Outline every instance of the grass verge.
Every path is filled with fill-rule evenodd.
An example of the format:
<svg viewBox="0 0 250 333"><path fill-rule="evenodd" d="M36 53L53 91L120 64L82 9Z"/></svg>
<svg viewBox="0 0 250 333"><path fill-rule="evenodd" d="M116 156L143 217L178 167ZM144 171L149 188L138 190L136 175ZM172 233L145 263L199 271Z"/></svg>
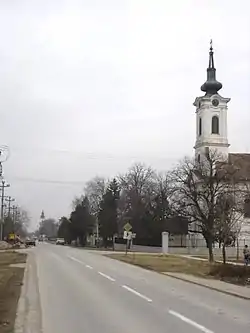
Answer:
<svg viewBox="0 0 250 333"><path fill-rule="evenodd" d="M218 263L210 264L209 262L196 260L170 255L165 256L163 255L137 254L116 254L107 255L108 257L119 260L158 272L163 272L182 273L192 275L198 277L210 279L216 279L240 285L245 285L246 281L250 276L250 267L239 266L227 264L225 265Z"/></svg>
<svg viewBox="0 0 250 333"><path fill-rule="evenodd" d="M226 259L227 263L234 262L243 264L244 262L243 258L238 259L235 257L227 257ZM197 258L204 259L208 260L208 255L194 255L191 257ZM223 257L221 256L214 256L214 260L217 261L223 261Z"/></svg>
<svg viewBox="0 0 250 333"><path fill-rule="evenodd" d="M0 252L0 333L12 333L14 329L14 324L15 320L18 301L20 295L23 277L24 272L24 268L14 267L10 267L10 264L18 264L26 262L26 254L13 251L6 251L4 252Z"/></svg>

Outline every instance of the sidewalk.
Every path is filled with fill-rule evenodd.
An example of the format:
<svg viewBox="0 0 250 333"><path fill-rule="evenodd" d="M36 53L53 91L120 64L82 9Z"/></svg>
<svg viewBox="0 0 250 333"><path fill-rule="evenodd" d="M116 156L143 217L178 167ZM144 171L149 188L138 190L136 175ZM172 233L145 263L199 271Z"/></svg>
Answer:
<svg viewBox="0 0 250 333"><path fill-rule="evenodd" d="M163 274L177 279L198 285L223 293L241 298L248 300L250 300L250 285L248 286L240 286L225 282L218 280L201 278L186 274L182 273L163 272Z"/></svg>
<svg viewBox="0 0 250 333"><path fill-rule="evenodd" d="M204 261L208 261L209 260L205 258L201 258L190 255L179 255L179 256L189 259ZM239 266L243 266L244 264L244 263L229 261L227 259L227 264L229 264ZM223 263L223 261L221 260L216 260L215 258L215 262L219 263Z"/></svg>

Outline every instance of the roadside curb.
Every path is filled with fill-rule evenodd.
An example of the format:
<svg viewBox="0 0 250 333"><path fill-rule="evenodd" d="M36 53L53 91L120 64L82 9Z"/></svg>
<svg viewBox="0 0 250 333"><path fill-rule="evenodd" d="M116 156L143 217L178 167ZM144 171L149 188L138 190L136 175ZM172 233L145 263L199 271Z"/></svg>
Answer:
<svg viewBox="0 0 250 333"><path fill-rule="evenodd" d="M189 283L203 287L207 288L208 289L212 290L225 294L232 296L237 297L241 299L250 300L250 297L242 295L240 295L236 293L224 290L204 284L181 277L169 274L167 272L163 272L160 274L162 274L169 277L183 281Z"/></svg>
<svg viewBox="0 0 250 333"><path fill-rule="evenodd" d="M27 284L28 276L28 265L29 255L27 255L27 258L25 264L24 274L22 284L23 282L20 295L18 302L17 311L15 320L14 331L15 333L19 333L23 332L25 324L26 301Z"/></svg>

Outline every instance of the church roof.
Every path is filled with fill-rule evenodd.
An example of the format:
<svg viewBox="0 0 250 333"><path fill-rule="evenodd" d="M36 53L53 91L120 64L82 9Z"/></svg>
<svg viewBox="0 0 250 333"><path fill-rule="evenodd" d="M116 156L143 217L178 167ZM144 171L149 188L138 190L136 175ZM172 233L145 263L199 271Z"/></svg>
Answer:
<svg viewBox="0 0 250 333"><path fill-rule="evenodd" d="M237 172L236 177L237 178L241 180L249 180L250 182L250 153L229 153L228 161L230 165L232 165L237 168Z"/></svg>
<svg viewBox="0 0 250 333"><path fill-rule="evenodd" d="M216 163L217 165L217 175L221 178L222 176L222 178L226 177L227 180L233 180L237 182L250 182L250 154L244 153L229 153L227 162L220 162Z"/></svg>

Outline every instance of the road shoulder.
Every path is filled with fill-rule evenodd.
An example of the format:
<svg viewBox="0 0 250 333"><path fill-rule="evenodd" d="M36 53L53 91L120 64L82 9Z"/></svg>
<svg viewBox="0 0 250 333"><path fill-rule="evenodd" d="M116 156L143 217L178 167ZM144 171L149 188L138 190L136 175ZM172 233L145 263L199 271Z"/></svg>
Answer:
<svg viewBox="0 0 250 333"><path fill-rule="evenodd" d="M23 284L21 292L21 295L19 299L17 312L15 324L15 333L42 332L42 326L41 311L39 290L38 285L37 270L35 256L34 251L29 251L24 276Z"/></svg>
<svg viewBox="0 0 250 333"><path fill-rule="evenodd" d="M181 273L163 272L164 275L190 283L197 285L216 291L233 296L248 300L250 300L250 288L248 287L241 286L235 285L225 282L212 279L206 279L200 278L186 274Z"/></svg>
<svg viewBox="0 0 250 333"><path fill-rule="evenodd" d="M107 257L125 262L137 266L160 273L169 277L181 280L185 282L194 284L225 294L238 297L246 300L250 300L250 290L249 286L230 283L219 279L217 274L217 270L224 272L229 266L218 265L210 266L209 262L199 261L181 257L171 256L153 256L146 254L142 255L136 254L129 255L121 254L114 254L112 255L106 255ZM216 279L212 278L215 272ZM236 266L232 266L234 271ZM245 267L239 267L241 270ZM229 267L231 273L231 265ZM234 274L240 272L233 272Z"/></svg>

